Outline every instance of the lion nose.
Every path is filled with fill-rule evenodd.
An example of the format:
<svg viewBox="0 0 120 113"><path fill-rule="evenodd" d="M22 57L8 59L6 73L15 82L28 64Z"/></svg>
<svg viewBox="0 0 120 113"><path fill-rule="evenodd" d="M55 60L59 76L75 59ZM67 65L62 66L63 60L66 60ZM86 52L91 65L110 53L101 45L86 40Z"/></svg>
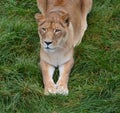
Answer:
<svg viewBox="0 0 120 113"><path fill-rule="evenodd" d="M43 42L47 45L49 45L53 42L49 42L45 41Z"/></svg>

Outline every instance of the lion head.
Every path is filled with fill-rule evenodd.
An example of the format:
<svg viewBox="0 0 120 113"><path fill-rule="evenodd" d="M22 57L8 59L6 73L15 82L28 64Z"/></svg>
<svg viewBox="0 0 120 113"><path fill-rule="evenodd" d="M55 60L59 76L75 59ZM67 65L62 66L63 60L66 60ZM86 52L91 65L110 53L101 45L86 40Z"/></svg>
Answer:
<svg viewBox="0 0 120 113"><path fill-rule="evenodd" d="M68 38L69 26L69 15L65 13L60 13L60 14L55 12L51 12L51 13L44 15L37 13L35 16L36 19L38 23L38 32L40 39L41 47L46 51L54 51L59 48L63 48L63 47L66 43Z"/></svg>

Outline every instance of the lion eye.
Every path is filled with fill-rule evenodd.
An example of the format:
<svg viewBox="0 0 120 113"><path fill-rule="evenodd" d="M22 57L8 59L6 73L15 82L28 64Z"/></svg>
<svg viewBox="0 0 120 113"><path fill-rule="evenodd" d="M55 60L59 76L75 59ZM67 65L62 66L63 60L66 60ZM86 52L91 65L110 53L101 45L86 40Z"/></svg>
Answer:
<svg viewBox="0 0 120 113"><path fill-rule="evenodd" d="M45 32L48 30L45 28L41 28L42 31Z"/></svg>
<svg viewBox="0 0 120 113"><path fill-rule="evenodd" d="M61 32L61 30L59 29L55 29L54 32L57 33Z"/></svg>

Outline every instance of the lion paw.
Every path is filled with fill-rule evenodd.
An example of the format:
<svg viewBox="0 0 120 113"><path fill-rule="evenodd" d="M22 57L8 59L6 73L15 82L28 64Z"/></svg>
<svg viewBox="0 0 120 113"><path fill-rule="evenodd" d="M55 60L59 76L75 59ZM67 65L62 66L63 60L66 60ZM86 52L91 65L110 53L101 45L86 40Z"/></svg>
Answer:
<svg viewBox="0 0 120 113"><path fill-rule="evenodd" d="M56 94L56 86L54 85L55 86L45 88L44 93L45 95Z"/></svg>
<svg viewBox="0 0 120 113"><path fill-rule="evenodd" d="M67 95L68 95L69 91L67 87L62 85L57 85L56 93L58 94Z"/></svg>

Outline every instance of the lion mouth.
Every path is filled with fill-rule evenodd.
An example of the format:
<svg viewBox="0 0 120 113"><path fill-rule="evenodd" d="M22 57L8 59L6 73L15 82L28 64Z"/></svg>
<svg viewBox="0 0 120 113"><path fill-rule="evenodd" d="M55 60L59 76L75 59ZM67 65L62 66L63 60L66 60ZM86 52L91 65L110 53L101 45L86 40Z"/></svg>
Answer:
<svg viewBox="0 0 120 113"><path fill-rule="evenodd" d="M55 48L46 47L45 50L50 51L55 51Z"/></svg>
<svg viewBox="0 0 120 113"><path fill-rule="evenodd" d="M45 49L51 50L49 49L53 50L54 48L46 47Z"/></svg>

